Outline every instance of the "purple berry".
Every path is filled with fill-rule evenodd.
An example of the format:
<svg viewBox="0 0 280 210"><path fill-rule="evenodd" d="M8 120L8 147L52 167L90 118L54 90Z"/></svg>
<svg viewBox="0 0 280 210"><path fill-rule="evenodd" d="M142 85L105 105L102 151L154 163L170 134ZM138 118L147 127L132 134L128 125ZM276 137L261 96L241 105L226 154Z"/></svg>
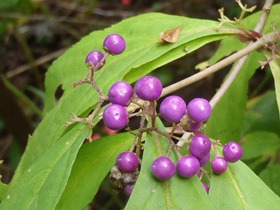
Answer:
<svg viewBox="0 0 280 210"><path fill-rule="evenodd" d="M135 90L136 94L140 99L150 101L156 100L160 97L162 90L162 85L161 81L157 78L152 76L144 76L137 81L135 85Z"/></svg>
<svg viewBox="0 0 280 210"><path fill-rule="evenodd" d="M107 52L112 55L116 55L120 54L124 51L126 47L126 43L123 37L118 34L109 34L105 39L103 43L103 49Z"/></svg>
<svg viewBox="0 0 280 210"><path fill-rule="evenodd" d="M195 175L198 171L200 167L200 164L197 158L191 155L188 155L184 156L178 160L176 168L177 168L177 173L182 177L191 177Z"/></svg>
<svg viewBox="0 0 280 210"><path fill-rule="evenodd" d="M195 121L198 122L203 122L207 120L210 117L212 110L210 103L206 100L202 98L195 98L188 103L187 108L188 115Z"/></svg>
<svg viewBox="0 0 280 210"><path fill-rule="evenodd" d="M210 153L207 154L203 157L198 159L200 163L200 167L204 166L205 165L209 162L210 158Z"/></svg>
<svg viewBox="0 0 280 210"><path fill-rule="evenodd" d="M165 98L160 105L160 112L162 116L166 121L171 122L175 122L175 123L179 122L186 112L186 104L184 100L181 97L177 96L169 96Z"/></svg>
<svg viewBox="0 0 280 210"><path fill-rule="evenodd" d="M226 160L222 157L216 157L212 160L211 167L212 169L215 174L221 174L225 172L228 166L228 164Z"/></svg>
<svg viewBox="0 0 280 210"><path fill-rule="evenodd" d="M128 184L126 185L125 185L124 189L124 193L127 197L131 197L130 196L133 190L134 186L134 184Z"/></svg>
<svg viewBox="0 0 280 210"><path fill-rule="evenodd" d="M94 51L90 51L87 56L85 62L88 66L91 65L92 65L98 70L102 68L105 63L105 61L104 59L102 63L100 63L104 56L103 53L97 50L92 50Z"/></svg>
<svg viewBox="0 0 280 210"><path fill-rule="evenodd" d="M135 153L131 152L124 152L118 155L116 160L117 164L119 170L125 173L130 173L135 172L138 167L139 163L138 159Z"/></svg>
<svg viewBox="0 0 280 210"><path fill-rule="evenodd" d="M202 134L198 134L194 136L193 136L190 143L189 148L190 153L197 158L202 158L208 154L210 152L211 148L211 143L210 139L206 136Z"/></svg>
<svg viewBox="0 0 280 210"><path fill-rule="evenodd" d="M130 100L133 94L133 89L130 84L124 81L119 81L112 85L110 89L109 90L108 96L111 103L126 106Z"/></svg>
<svg viewBox="0 0 280 210"><path fill-rule="evenodd" d="M210 189L208 185L203 182L202 181L202 185L206 192L209 193L209 189Z"/></svg>
<svg viewBox="0 0 280 210"><path fill-rule="evenodd" d="M160 180L165 181L169 179L173 176L174 176L175 172L176 172L175 167L173 163L168 157L162 156L160 157L158 157L153 163L151 168L152 172L156 178Z"/></svg>
<svg viewBox="0 0 280 210"><path fill-rule="evenodd" d="M122 129L127 125L128 121L128 114L126 109L124 106L116 104L112 104L108 106L107 106L104 111L103 114L103 121L106 126L110 129L114 130L118 130Z"/></svg>
<svg viewBox="0 0 280 210"><path fill-rule="evenodd" d="M232 162L232 163L237 161L240 160L243 154L243 151L240 145L235 142L229 142L224 146L223 151L223 155L226 161L231 162Z"/></svg>

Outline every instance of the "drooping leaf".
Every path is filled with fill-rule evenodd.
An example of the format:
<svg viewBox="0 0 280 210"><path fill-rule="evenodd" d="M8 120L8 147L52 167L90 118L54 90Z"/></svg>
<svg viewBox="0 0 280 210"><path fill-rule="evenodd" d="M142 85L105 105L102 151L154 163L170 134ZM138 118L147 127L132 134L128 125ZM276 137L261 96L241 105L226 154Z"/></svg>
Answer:
<svg viewBox="0 0 280 210"><path fill-rule="evenodd" d="M157 157L166 155L170 145L168 139L154 132L152 132L147 134L147 138L145 142L144 151L144 155L142 160L141 171L138 179L125 209L127 210L166 209L170 210L177 209L215 209L197 176L188 179L184 179L176 175L167 181L163 182L156 179L151 172L151 166L153 162ZM169 158L175 163L177 162L177 156L171 151ZM160 122L158 122L159 129L163 130L164 128Z"/></svg>
<svg viewBox="0 0 280 210"><path fill-rule="evenodd" d="M133 140L133 136L129 133L121 133L99 139L91 143L86 144L82 146L79 152L76 160L73 166L69 180L56 209L73 209L73 210L85 208L92 200L98 190L101 183L112 167L115 164L117 155L124 151L127 151L132 146Z"/></svg>
<svg viewBox="0 0 280 210"><path fill-rule="evenodd" d="M88 133L88 129L84 124L79 124L72 129L50 147L46 154L42 156L23 173L8 189L5 195L5 198L0 205L0 209L31 209L29 210L38 209L54 209L66 185L72 166L77 154L78 150L83 142Z"/></svg>

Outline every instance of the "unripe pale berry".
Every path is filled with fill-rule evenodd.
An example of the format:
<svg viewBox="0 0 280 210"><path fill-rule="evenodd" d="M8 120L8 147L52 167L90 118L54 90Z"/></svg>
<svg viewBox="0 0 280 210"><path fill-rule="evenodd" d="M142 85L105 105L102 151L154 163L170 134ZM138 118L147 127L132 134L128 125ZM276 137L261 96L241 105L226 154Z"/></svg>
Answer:
<svg viewBox="0 0 280 210"><path fill-rule="evenodd" d="M126 106L130 100L133 94L133 89L130 84L124 81L120 81L115 83L114 83L109 90L108 96L111 103Z"/></svg>
<svg viewBox="0 0 280 210"><path fill-rule="evenodd" d="M191 155L187 155L182 157L178 160L176 167L177 171L177 173L182 177L191 177L195 175L198 171L200 167L200 164L197 158Z"/></svg>
<svg viewBox="0 0 280 210"><path fill-rule="evenodd" d="M85 61L86 65L91 66L89 65L93 65L96 69L97 70L101 69L105 63L105 61L104 59L102 63L100 63L104 56L103 53L97 50L92 50L94 51L90 51L87 56Z"/></svg>
<svg viewBox="0 0 280 210"><path fill-rule="evenodd" d="M175 123L179 122L186 112L186 104L184 100L181 97L172 95L174 96L169 96L167 97L161 102L160 107L160 113L161 115L166 121L171 122L175 122Z"/></svg>
<svg viewBox="0 0 280 210"><path fill-rule="evenodd" d="M195 121L198 122L202 122L206 121L210 117L212 110L210 103L205 99L201 98L195 98L188 103L187 108L187 112L190 117Z"/></svg>
<svg viewBox="0 0 280 210"><path fill-rule="evenodd" d="M107 52L112 55L116 55L120 54L124 51L126 47L126 43L124 39L121 35L117 34L109 34L105 39L103 43L103 49Z"/></svg>
<svg viewBox="0 0 280 210"><path fill-rule="evenodd" d="M138 167L139 163L138 159L135 153L131 152L124 152L120 154L119 154L116 160L119 170L125 173L130 173L135 172L135 171Z"/></svg>
<svg viewBox="0 0 280 210"><path fill-rule="evenodd" d="M193 136L190 143L189 148L190 153L197 158L199 158L199 159L205 156L210 152L211 148L211 143L210 139L206 136L202 134L198 134L194 136Z"/></svg>
<svg viewBox="0 0 280 210"><path fill-rule="evenodd" d="M134 88L135 90L136 95L141 99L143 100L152 101L159 99L160 96L162 92L162 85L161 81L157 78L152 76L144 76L137 81Z"/></svg>
<svg viewBox="0 0 280 210"><path fill-rule="evenodd" d="M237 161L240 160L243 154L243 151L240 145L235 142L229 142L224 146L223 151L223 155L226 161L227 160L228 162L232 162L232 163Z"/></svg>
<svg viewBox="0 0 280 210"><path fill-rule="evenodd" d="M114 130L118 130L122 129L127 125L128 121L128 114L126 109L124 106L116 104L112 104L108 106L107 106L104 111L103 114L103 121L106 126L110 129Z"/></svg>
<svg viewBox="0 0 280 210"><path fill-rule="evenodd" d="M173 163L168 157L162 156L160 157L158 157L153 163L151 168L152 172L156 178L160 180L165 181L169 179L173 176L174 176L176 169L175 171L175 167Z"/></svg>
<svg viewBox="0 0 280 210"><path fill-rule="evenodd" d="M211 166L213 173L217 174L221 174L225 172L228 166L228 164L226 160L222 157L217 157L213 158L211 165Z"/></svg>

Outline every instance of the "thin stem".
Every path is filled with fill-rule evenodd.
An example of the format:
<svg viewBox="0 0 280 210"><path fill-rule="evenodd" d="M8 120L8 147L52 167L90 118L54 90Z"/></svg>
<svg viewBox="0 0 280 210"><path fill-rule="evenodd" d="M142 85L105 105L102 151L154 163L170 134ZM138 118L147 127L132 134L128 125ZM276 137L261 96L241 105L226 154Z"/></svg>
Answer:
<svg viewBox="0 0 280 210"><path fill-rule="evenodd" d="M210 102L210 103L212 107L213 108L223 96L231 85L241 70L246 61L248 57L248 54L238 60L236 64L233 68L229 75L216 93L212 98ZM263 29L265 24L268 17L269 12L271 7L273 3L273 0L267 0L264 5L264 6L262 10L263 11L262 15L259 20L254 30L259 33L261 33ZM254 43L255 42L250 42L248 45L248 47L252 46Z"/></svg>
<svg viewBox="0 0 280 210"><path fill-rule="evenodd" d="M251 45L246 47L222 60L200 72L171 85L164 88L162 92L161 97L165 96L175 91L187 86L204 78L216 72L233 63L237 60L246 55L256 50L257 50L273 40L278 31L275 31L270 33L263 36L258 40Z"/></svg>

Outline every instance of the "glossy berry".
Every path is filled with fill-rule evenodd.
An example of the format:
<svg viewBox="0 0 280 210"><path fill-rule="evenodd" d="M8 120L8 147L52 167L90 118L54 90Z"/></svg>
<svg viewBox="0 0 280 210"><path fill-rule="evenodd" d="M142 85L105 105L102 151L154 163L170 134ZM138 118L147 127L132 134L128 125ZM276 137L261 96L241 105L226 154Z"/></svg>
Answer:
<svg viewBox="0 0 280 210"><path fill-rule="evenodd" d="M106 126L110 129L114 130L118 130L122 129L127 125L128 121L128 114L126 109L124 106L116 104L112 104L108 106L107 106L104 111L103 114L103 121Z"/></svg>
<svg viewBox="0 0 280 210"><path fill-rule="evenodd" d="M228 166L228 164L226 160L222 157L217 157L213 158L211 165L211 166L213 173L217 174L221 174L225 172Z"/></svg>
<svg viewBox="0 0 280 210"><path fill-rule="evenodd" d="M212 110L210 103L206 100L202 98L195 98L188 103L187 108L188 115L195 121L198 122L203 122L207 120L210 117Z"/></svg>
<svg viewBox="0 0 280 210"><path fill-rule="evenodd" d="M129 102L133 94L133 89L130 84L124 81L120 81L115 83L114 83L109 90L108 96L111 103L126 106Z"/></svg>
<svg viewBox="0 0 280 210"><path fill-rule="evenodd" d="M243 154L243 151L240 145L235 142L229 142L224 146L223 151L223 155L226 161L227 160L228 162L232 162L232 163L237 161L240 160Z"/></svg>
<svg viewBox="0 0 280 210"><path fill-rule="evenodd" d="M156 178L160 180L165 181L169 179L173 176L174 176L175 172L176 172L175 167L173 163L168 157L162 156L160 157L159 157L155 160L154 161L151 168L152 172Z"/></svg>
<svg viewBox="0 0 280 210"><path fill-rule="evenodd" d="M160 96L162 92L162 85L161 81L157 78L152 76L144 76L137 81L135 85L135 92L136 94L140 99L150 101L157 100Z"/></svg>
<svg viewBox="0 0 280 210"><path fill-rule="evenodd" d="M210 139L206 136L202 134L198 134L194 136L193 136L189 145L189 150L192 155L199 159L205 156L210 152L211 148L211 143Z"/></svg>
<svg viewBox="0 0 280 210"><path fill-rule="evenodd" d="M179 122L186 112L186 104L184 100L181 97L172 95L174 96L169 96L164 99L160 105L160 113L161 115L166 121L171 122L175 122L175 123Z"/></svg>
<svg viewBox="0 0 280 210"><path fill-rule="evenodd" d="M105 39L103 43L103 49L107 52L112 55L116 55L120 54L124 51L126 47L126 43L123 37L118 34L109 34Z"/></svg>
<svg viewBox="0 0 280 210"><path fill-rule="evenodd" d="M209 193L209 189L210 189L208 185L203 182L202 181L202 185L206 192Z"/></svg>
<svg viewBox="0 0 280 210"><path fill-rule="evenodd" d="M119 170L125 173L130 173L135 172L138 167L139 163L138 159L135 153L131 152L124 152L118 155L116 160L117 164Z"/></svg>
<svg viewBox="0 0 280 210"><path fill-rule="evenodd" d="M92 65L98 70L102 68L105 62L105 60L101 63L100 63L104 56L103 53L97 50L92 50L94 51L90 51L87 56L85 62L88 66Z"/></svg>
<svg viewBox="0 0 280 210"><path fill-rule="evenodd" d="M210 158L210 153L207 154L203 157L198 159L200 164L200 168L201 167L205 165L209 162Z"/></svg>
<svg viewBox="0 0 280 210"><path fill-rule="evenodd" d="M197 158L191 155L186 155L179 159L176 166L177 172L181 177L190 177L194 176L198 172L200 168L200 164Z"/></svg>
<svg viewBox="0 0 280 210"><path fill-rule="evenodd" d="M124 189L124 193L127 197L131 197L130 196L133 190L134 186L134 184L128 184L126 185L125 185Z"/></svg>

